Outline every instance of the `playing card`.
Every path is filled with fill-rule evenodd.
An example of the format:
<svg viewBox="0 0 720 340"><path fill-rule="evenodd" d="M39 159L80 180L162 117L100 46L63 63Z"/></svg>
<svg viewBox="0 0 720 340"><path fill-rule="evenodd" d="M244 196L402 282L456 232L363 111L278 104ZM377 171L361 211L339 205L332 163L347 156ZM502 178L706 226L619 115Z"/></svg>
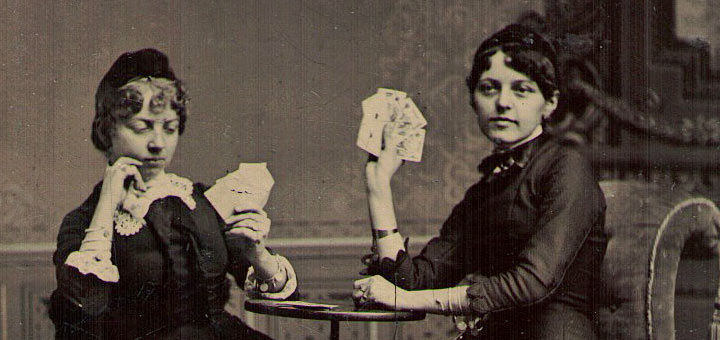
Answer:
<svg viewBox="0 0 720 340"><path fill-rule="evenodd" d="M389 140L385 143L398 143L397 154L404 159L417 162L421 159L425 133L422 127L426 126L427 122L418 108L405 92L380 87L375 94L362 101L363 116L361 122L356 145L374 155L379 156L383 142L383 131L387 124L389 129L387 135Z"/></svg>
<svg viewBox="0 0 720 340"><path fill-rule="evenodd" d="M379 155L381 148L383 126L391 120L390 113L392 110L388 104L388 100L380 94L375 94L362 101L363 116L357 140L356 145L374 155Z"/></svg>
<svg viewBox="0 0 720 340"><path fill-rule="evenodd" d="M357 142L357 146L363 149L376 156L378 156L381 150L382 142L382 136L384 127L387 122L377 121L369 121L361 125L359 133Z"/></svg>
<svg viewBox="0 0 720 340"><path fill-rule="evenodd" d="M410 121L414 128L421 128L427 125L427 122L422 114L414 102L411 98L406 98L402 103L402 110L403 114L407 117L406 119Z"/></svg>
<svg viewBox="0 0 720 340"><path fill-rule="evenodd" d="M221 217L227 222L230 217L235 213L235 208L263 208L267 202L274 181L266 166L266 163L241 163L237 170L217 180L214 186L203 193Z"/></svg>
<svg viewBox="0 0 720 340"><path fill-rule="evenodd" d="M404 111L403 113L401 101L405 101L405 98L401 98L398 100L391 100L386 99L384 100L385 110L387 118L387 121L392 122L401 121L405 121L409 120L405 117Z"/></svg>
<svg viewBox="0 0 720 340"><path fill-rule="evenodd" d="M365 121L366 116L369 120L376 121L389 121L389 113L387 110L387 105L386 100L383 96L379 94L375 94L362 101L363 121Z"/></svg>
<svg viewBox="0 0 720 340"><path fill-rule="evenodd" d="M378 88L377 94L379 94L384 98L389 98L396 101L400 99L404 98L408 95L404 92L397 90L385 88Z"/></svg>
<svg viewBox="0 0 720 340"><path fill-rule="evenodd" d="M420 162L421 160L425 136L425 130L421 129L413 129L407 130L393 138L399 138L400 140L397 145L397 155L401 158L409 161Z"/></svg>

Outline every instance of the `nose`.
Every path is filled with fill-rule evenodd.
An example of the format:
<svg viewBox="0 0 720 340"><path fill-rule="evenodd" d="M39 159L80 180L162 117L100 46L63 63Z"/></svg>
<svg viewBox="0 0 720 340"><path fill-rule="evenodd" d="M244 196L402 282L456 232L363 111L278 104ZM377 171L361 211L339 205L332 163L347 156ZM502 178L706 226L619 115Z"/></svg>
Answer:
<svg viewBox="0 0 720 340"><path fill-rule="evenodd" d="M496 109L498 113L503 113L508 110L512 107L512 102L513 100L511 91L509 89L501 88L496 99Z"/></svg>
<svg viewBox="0 0 720 340"><path fill-rule="evenodd" d="M156 154L160 153L164 149L166 145L165 137L162 131L155 129L152 134L148 143L148 149L151 153Z"/></svg>

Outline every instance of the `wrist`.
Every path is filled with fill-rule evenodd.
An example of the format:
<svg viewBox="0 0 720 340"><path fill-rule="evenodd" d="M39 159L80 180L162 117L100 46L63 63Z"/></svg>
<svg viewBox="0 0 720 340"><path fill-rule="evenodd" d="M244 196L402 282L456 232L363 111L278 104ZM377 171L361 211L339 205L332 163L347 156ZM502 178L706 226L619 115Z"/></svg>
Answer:
<svg viewBox="0 0 720 340"><path fill-rule="evenodd" d="M260 271L256 271L256 283L259 290L264 293L277 291L278 288L281 287L280 284L285 282L287 275L285 271L284 267L281 263L278 255L272 255L271 258L276 263L276 267L275 271L266 271L265 275L261 275Z"/></svg>
<svg viewBox="0 0 720 340"><path fill-rule="evenodd" d="M256 266L261 263L266 262L271 260L272 254L267 250L263 244L253 243L248 242L243 248L243 254L252 265Z"/></svg>
<svg viewBox="0 0 720 340"><path fill-rule="evenodd" d="M278 268L276 273L271 276L258 275L257 268L253 266L248 269L244 287L246 292L250 293L252 297L276 300L286 299L297 290L297 281L295 273L292 267L286 258L276 254L272 256Z"/></svg>
<svg viewBox="0 0 720 340"><path fill-rule="evenodd" d="M397 227L397 223L393 203L391 196L386 198L371 198L368 202L369 211L372 223L373 229L393 229Z"/></svg>
<svg viewBox="0 0 720 340"><path fill-rule="evenodd" d="M373 226L372 229L372 235L374 239L378 240L386 237L391 235L399 233L399 231L397 227L379 227Z"/></svg>
<svg viewBox="0 0 720 340"><path fill-rule="evenodd" d="M370 196L391 196L392 191L391 188L391 182L390 178L383 178L385 177L380 178L376 177L372 184L368 183L367 187L367 191Z"/></svg>
<svg viewBox="0 0 720 340"><path fill-rule="evenodd" d="M418 311L425 312L430 310L433 304L431 300L427 298L425 293L428 291L412 291L402 290L402 294L398 293L403 297L398 300L402 300L401 309L411 311Z"/></svg>
<svg viewBox="0 0 720 340"><path fill-rule="evenodd" d="M388 183L367 188L367 191L370 198L387 198L392 196L392 191L389 182Z"/></svg>
<svg viewBox="0 0 720 340"><path fill-rule="evenodd" d="M109 193L112 192L112 189L103 188L99 197L97 206L96 207L96 211L109 212L112 216L113 212L122 206L122 197L117 197L120 195L113 195Z"/></svg>

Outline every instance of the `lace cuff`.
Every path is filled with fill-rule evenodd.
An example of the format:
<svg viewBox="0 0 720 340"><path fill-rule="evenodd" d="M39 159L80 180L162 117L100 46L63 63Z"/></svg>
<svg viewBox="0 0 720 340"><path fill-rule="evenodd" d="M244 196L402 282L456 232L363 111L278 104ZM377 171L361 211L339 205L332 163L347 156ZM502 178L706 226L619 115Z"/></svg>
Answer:
<svg viewBox="0 0 720 340"><path fill-rule="evenodd" d="M119 282L119 273L117 267L110 262L111 255L109 251L83 250L85 251L76 251L69 254L65 262L66 265L76 268L82 275L93 274L103 281L108 282Z"/></svg>
<svg viewBox="0 0 720 340"><path fill-rule="evenodd" d="M278 255L274 255L280 265L281 269L276 276L284 271L286 273L287 277L284 287L279 292L267 292L267 288L262 290L264 284L266 286L268 281L276 280L275 276L264 282L256 277L254 267L249 267L245 282L244 289L251 297L275 300L284 300L291 296L297 290L297 278L294 270L291 264L285 257Z"/></svg>

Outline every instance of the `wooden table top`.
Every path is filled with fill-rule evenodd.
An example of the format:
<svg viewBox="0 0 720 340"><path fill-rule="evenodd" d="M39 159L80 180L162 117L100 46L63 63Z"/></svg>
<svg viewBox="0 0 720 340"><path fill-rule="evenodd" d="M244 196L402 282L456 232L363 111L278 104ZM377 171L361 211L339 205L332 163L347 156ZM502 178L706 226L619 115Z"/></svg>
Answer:
<svg viewBox="0 0 720 340"><path fill-rule="evenodd" d="M250 312L285 317L304 319L339 321L382 321L386 322L401 321L412 321L423 320L425 317L425 313L408 311L398 311L374 309L357 308L351 304L333 304L338 307L328 309L300 306L292 306L292 301L282 301L255 299L245 301L245 309Z"/></svg>

